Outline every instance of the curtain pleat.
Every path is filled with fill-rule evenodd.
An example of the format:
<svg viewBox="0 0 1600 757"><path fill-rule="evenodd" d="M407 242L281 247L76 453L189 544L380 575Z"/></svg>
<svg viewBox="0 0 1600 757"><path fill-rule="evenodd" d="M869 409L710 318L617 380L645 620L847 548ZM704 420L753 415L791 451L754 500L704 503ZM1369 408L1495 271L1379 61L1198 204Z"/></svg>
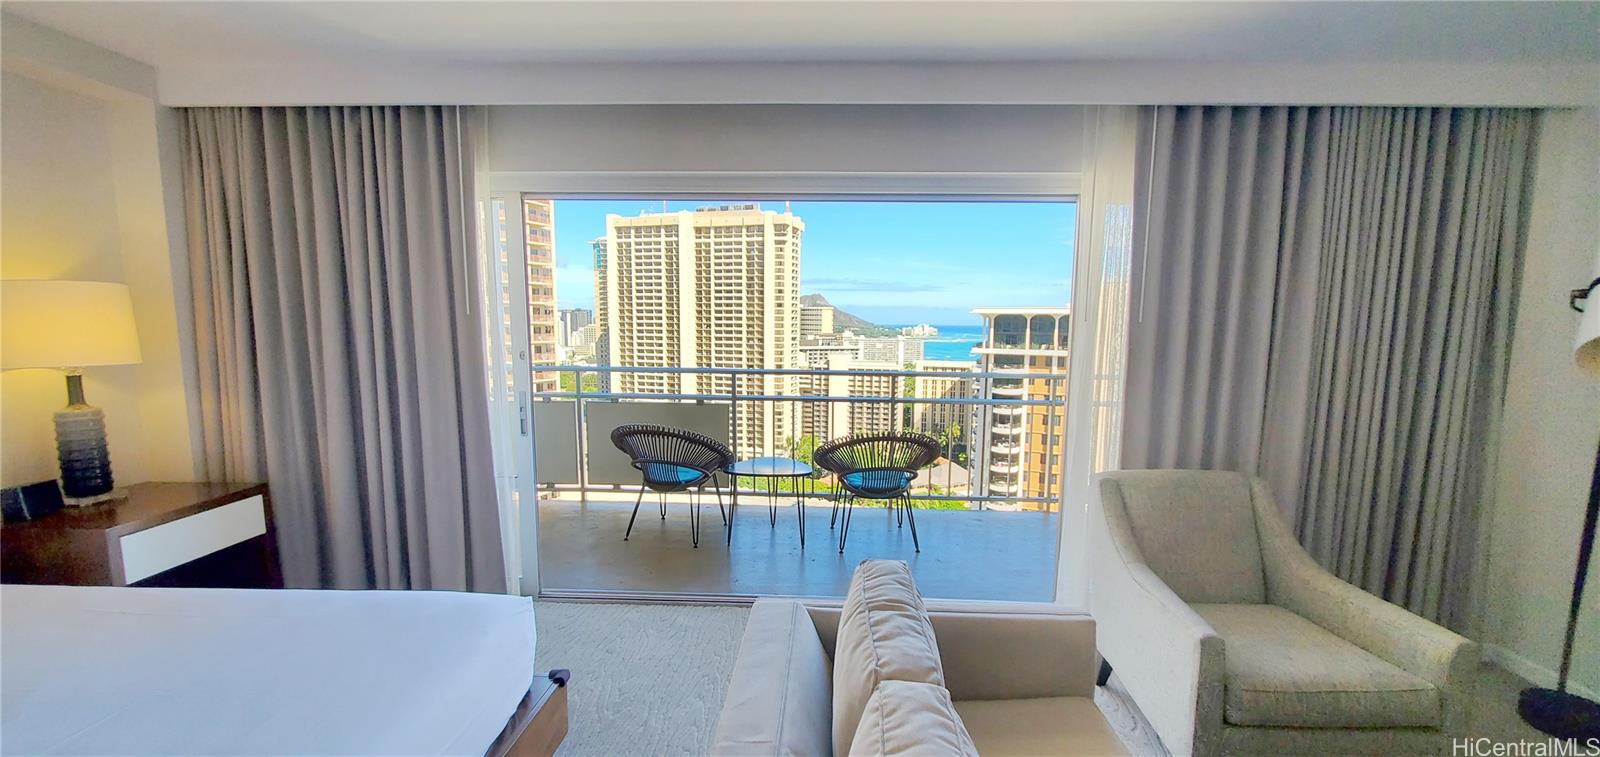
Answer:
<svg viewBox="0 0 1600 757"><path fill-rule="evenodd" d="M197 345L203 463L210 478L264 480L271 484L285 578L290 585L347 588L431 588L503 591L505 587L482 370L483 341L468 299L476 261L467 247L475 232L463 194L472 152L461 148L459 109L446 107L190 108L184 174Z"/></svg>
<svg viewBox="0 0 1600 757"><path fill-rule="evenodd" d="M1134 272L1143 280L1130 329L1123 459L1124 466L1223 468L1249 472L1267 479L1292 514L1301 541L1318 560L1344 579L1430 618L1460 626L1464 613L1503 382L1521 253L1525 190L1536 124L1533 112L1507 109L1162 107L1150 109L1141 133L1141 198L1147 253Z"/></svg>

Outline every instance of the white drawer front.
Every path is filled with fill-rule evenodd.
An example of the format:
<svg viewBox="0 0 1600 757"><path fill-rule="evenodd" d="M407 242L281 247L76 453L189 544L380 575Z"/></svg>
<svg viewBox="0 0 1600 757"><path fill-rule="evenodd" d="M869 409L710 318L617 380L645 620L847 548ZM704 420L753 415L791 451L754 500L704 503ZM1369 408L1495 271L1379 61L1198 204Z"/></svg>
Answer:
<svg viewBox="0 0 1600 757"><path fill-rule="evenodd" d="M125 584L130 584L243 541L265 534L266 522L263 496L257 495L242 500L121 537L120 541Z"/></svg>

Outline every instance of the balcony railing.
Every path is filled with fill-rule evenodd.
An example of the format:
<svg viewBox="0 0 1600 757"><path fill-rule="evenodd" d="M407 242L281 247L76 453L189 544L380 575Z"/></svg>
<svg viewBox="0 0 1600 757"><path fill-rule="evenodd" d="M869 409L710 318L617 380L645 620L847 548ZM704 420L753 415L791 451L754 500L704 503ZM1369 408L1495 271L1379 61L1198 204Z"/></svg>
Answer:
<svg viewBox="0 0 1600 757"><path fill-rule="evenodd" d="M535 365L533 372L561 374L561 391L535 391L529 417L535 448L535 478L543 491L576 492L586 502L590 493L637 492L639 475L609 441L610 430L625 423L654 423L691 429L726 442L739 458L774 456L809 460L815 445L849 433L920 430L940 440L942 458L913 483L913 499L930 506L979 509L995 507L1056 511L1060 505L1059 489L1023 497L1015 476L1028 472L1035 459L1019 462L1008 450L997 454L996 443L1023 432L1020 424L1002 424L1031 407L1042 407L1050 447L1038 461L1045 472L1058 468L1064 449L1065 373L1002 371L953 373L948 371L642 367L635 366ZM913 406L955 406L964 420L951 428L915 428ZM912 388L917 378L962 379L970 389L967 396L919 397ZM810 394L805 389L842 383L812 380L831 375L865 380L875 394ZM993 383L1025 377L1055 388L1027 399L997 395ZM819 473L811 486L799 486L792 496L830 497L832 482ZM746 488L763 482L741 480L736 495L766 494L764 489Z"/></svg>

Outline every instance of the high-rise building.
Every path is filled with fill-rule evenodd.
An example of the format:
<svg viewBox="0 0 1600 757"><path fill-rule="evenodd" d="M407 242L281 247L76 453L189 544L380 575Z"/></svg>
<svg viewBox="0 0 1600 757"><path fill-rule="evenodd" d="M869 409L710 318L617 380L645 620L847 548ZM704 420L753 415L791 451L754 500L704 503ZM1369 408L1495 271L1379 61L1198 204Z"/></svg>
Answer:
<svg viewBox="0 0 1600 757"><path fill-rule="evenodd" d="M529 359L532 365L552 365L560 361L554 273L554 205L551 200L522 195L523 221L526 249L529 317ZM558 390L558 373L551 371L534 371L532 389L536 392L553 392Z"/></svg>
<svg viewBox="0 0 1600 757"><path fill-rule="evenodd" d="M915 362L915 371L948 373L952 376L917 376L914 381L914 396L920 399L960 399L973 397L973 380L963 375L974 370L975 365L969 361L923 360ZM912 408L912 427L919 432L938 437L955 428L954 438L946 439L952 446L963 444L966 436L971 433L975 404L913 403Z"/></svg>
<svg viewBox="0 0 1600 757"><path fill-rule="evenodd" d="M560 328L558 332L562 346L570 345L575 334L584 327L594 322L594 312L585 308L566 308L560 310L558 316Z"/></svg>
<svg viewBox="0 0 1600 757"><path fill-rule="evenodd" d="M1070 307L1044 307L1036 308L982 308L972 311L984 318L984 341L977 349L981 371L1016 371L1019 377L990 379L988 394L995 399L1043 400L1057 403L1049 406L984 406L978 416L978 449L974 455L974 468L981 483L979 491L1001 496L1050 497L1059 495L1064 469L1062 438L1064 434L1067 381L1030 378L1025 374L1067 374L1069 363ZM1023 509L1054 509L1050 504L1024 503Z"/></svg>
<svg viewBox="0 0 1600 757"><path fill-rule="evenodd" d="M593 352L594 364L601 366L610 365L610 345L607 327L608 322L607 273L607 238L603 236L593 239L590 243L593 255L595 290L595 322L596 332ZM611 373L597 373L599 390L608 393L612 388Z"/></svg>
<svg viewBox="0 0 1600 757"><path fill-rule="evenodd" d="M834 308L830 306L819 306L801 305L801 337L806 338L813 337L823 334L832 334L834 330Z"/></svg>
<svg viewBox="0 0 1600 757"><path fill-rule="evenodd" d="M561 363L572 362L578 342L580 329L593 322L593 311L583 308L563 308L558 311L557 344Z"/></svg>
<svg viewBox="0 0 1600 757"><path fill-rule="evenodd" d="M598 308L610 363L620 366L702 367L787 369L800 367L800 258L804 221L790 213L764 210L754 203L629 216L608 215L603 251L597 243L597 285L605 305ZM794 403L774 402L738 402L736 447L741 455L777 453L796 435ZM734 389L729 376L712 374L674 374L616 373L610 382L619 392L728 394ZM746 395L792 395L797 382L792 375L755 376L738 376L738 393Z"/></svg>
<svg viewBox="0 0 1600 757"><path fill-rule="evenodd" d="M897 385L902 377L873 372L902 370L901 366L892 363L857 360L848 348L828 348L829 351L812 351L808 356L808 367L818 370L841 371L846 373L812 374L800 376L797 391L802 396L845 398L850 397L877 398L881 401L813 401L800 403L800 433L822 442L851 433L884 433L894 430L894 415L900 404L880 400L904 395Z"/></svg>

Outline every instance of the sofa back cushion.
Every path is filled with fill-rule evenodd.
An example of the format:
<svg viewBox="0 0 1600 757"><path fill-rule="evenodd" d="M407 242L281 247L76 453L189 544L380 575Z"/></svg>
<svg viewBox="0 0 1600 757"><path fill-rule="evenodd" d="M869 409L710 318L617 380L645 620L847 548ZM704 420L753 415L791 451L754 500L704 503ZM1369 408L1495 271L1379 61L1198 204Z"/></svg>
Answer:
<svg viewBox="0 0 1600 757"><path fill-rule="evenodd" d="M830 671L822 643L807 611L797 600L761 600L752 606L713 740L711 754L774 757L826 755L832 751Z"/></svg>
<svg viewBox="0 0 1600 757"><path fill-rule="evenodd" d="M833 669L832 738L835 754L847 753L869 699L882 681L904 681L944 686L943 671L931 622L905 562L869 559L856 568L842 611L836 640Z"/></svg>
<svg viewBox="0 0 1600 757"><path fill-rule="evenodd" d="M971 737L956 711L948 691L939 685L892 680L881 682L867 702L849 748L850 757L873 757L918 754L947 756L977 757L978 753Z"/></svg>
<svg viewBox="0 0 1600 757"><path fill-rule="evenodd" d="M1266 601L1265 576L1248 477L1235 472L1188 470L1139 470L1103 474L1099 480L1100 500L1109 525L1119 518L1129 528L1145 562L1180 598L1190 603L1262 603Z"/></svg>

